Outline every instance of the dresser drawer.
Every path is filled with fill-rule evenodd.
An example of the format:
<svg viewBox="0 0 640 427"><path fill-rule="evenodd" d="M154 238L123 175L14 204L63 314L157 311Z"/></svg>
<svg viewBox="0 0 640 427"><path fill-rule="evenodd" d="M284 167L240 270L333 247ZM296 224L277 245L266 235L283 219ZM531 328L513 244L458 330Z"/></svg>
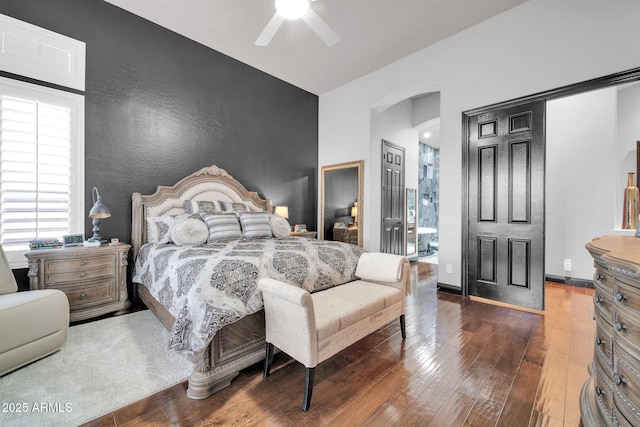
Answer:
<svg viewBox="0 0 640 427"><path fill-rule="evenodd" d="M636 420L636 424L634 424L628 420L626 418L623 413L622 415L619 411L615 413L615 420L614 425L622 427L638 427L637 421Z"/></svg>
<svg viewBox="0 0 640 427"><path fill-rule="evenodd" d="M611 369L613 368L613 346L612 327L604 321L598 316L596 316L596 329L594 341L594 350L598 359Z"/></svg>
<svg viewBox="0 0 640 427"><path fill-rule="evenodd" d="M629 283L627 283L623 280L618 279L616 282L614 297L614 302L617 306L621 306L640 314L640 290Z"/></svg>
<svg viewBox="0 0 640 427"><path fill-rule="evenodd" d="M638 354L634 351L622 345L617 344L615 348L614 384L618 387L619 391L637 408L640 407L640 362L638 359Z"/></svg>
<svg viewBox="0 0 640 427"><path fill-rule="evenodd" d="M602 372L597 368L593 377L594 381L595 397L601 416L610 422L613 420L613 411L614 399L612 386L605 379Z"/></svg>
<svg viewBox="0 0 640 427"><path fill-rule="evenodd" d="M613 288L608 288L594 279L594 286L593 301L596 312L604 319L609 323L613 323L613 304L614 306L613 297Z"/></svg>
<svg viewBox="0 0 640 427"><path fill-rule="evenodd" d="M89 282L78 285L68 285L57 287L62 290L67 296L71 310L76 310L106 303L112 302L117 300L117 289L115 280L111 278Z"/></svg>
<svg viewBox="0 0 640 427"><path fill-rule="evenodd" d="M640 318L634 313L621 307L618 307L615 313L614 332L615 337L614 338L616 341L621 340L626 344L637 351L640 349Z"/></svg>
<svg viewBox="0 0 640 427"><path fill-rule="evenodd" d="M71 282L75 282L93 279L96 278L116 275L115 267L112 263L111 265L104 265L97 267L89 268L81 270L74 270L56 273L45 272L45 286L47 287L58 284Z"/></svg>

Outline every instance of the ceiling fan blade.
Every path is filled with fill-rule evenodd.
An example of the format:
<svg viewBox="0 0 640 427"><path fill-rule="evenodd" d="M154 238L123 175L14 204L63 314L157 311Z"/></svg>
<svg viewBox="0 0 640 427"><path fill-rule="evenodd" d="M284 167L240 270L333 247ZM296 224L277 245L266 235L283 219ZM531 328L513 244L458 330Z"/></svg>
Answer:
<svg viewBox="0 0 640 427"><path fill-rule="evenodd" d="M281 15L276 12L256 41L254 45L261 46L267 46L284 21L284 19Z"/></svg>
<svg viewBox="0 0 640 427"><path fill-rule="evenodd" d="M312 10L310 8L302 18L317 35L330 47L337 43L340 39L340 37Z"/></svg>

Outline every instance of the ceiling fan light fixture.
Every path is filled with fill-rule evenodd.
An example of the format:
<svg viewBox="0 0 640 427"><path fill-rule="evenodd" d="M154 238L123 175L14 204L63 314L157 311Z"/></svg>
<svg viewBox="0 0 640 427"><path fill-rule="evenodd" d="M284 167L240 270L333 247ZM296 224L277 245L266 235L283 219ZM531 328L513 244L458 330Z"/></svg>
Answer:
<svg viewBox="0 0 640 427"><path fill-rule="evenodd" d="M286 19L293 20L298 19L302 17L306 14L309 9L309 0L276 0L275 3L276 9L279 14Z"/></svg>

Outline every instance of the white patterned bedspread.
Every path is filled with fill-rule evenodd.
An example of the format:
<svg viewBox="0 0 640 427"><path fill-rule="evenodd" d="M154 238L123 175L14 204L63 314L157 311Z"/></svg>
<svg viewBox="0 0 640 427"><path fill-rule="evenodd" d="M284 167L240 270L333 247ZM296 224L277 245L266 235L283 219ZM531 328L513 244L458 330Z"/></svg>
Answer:
<svg viewBox="0 0 640 427"><path fill-rule="evenodd" d="M217 331L223 327L263 308L262 296L257 287L258 279L269 277L298 286L312 292L324 289L354 280L354 275L359 257L364 251L357 246L333 241L325 241L300 237L290 237L285 239L272 238L228 241L198 246L178 246L171 244L148 243L141 248L134 264L133 282L143 284L150 292L176 319L171 334L169 346L193 361L204 351Z"/></svg>

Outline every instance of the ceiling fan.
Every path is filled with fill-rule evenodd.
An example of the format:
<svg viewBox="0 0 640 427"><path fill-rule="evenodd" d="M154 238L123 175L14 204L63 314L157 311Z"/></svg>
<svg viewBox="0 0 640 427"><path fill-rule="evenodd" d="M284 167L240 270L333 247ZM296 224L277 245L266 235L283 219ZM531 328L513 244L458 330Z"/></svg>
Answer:
<svg viewBox="0 0 640 427"><path fill-rule="evenodd" d="M284 21L285 19L294 20L302 18L309 26L328 46L332 46L339 41L340 37L311 9L309 0L275 0L276 12L256 41L255 44L259 46L267 46Z"/></svg>

